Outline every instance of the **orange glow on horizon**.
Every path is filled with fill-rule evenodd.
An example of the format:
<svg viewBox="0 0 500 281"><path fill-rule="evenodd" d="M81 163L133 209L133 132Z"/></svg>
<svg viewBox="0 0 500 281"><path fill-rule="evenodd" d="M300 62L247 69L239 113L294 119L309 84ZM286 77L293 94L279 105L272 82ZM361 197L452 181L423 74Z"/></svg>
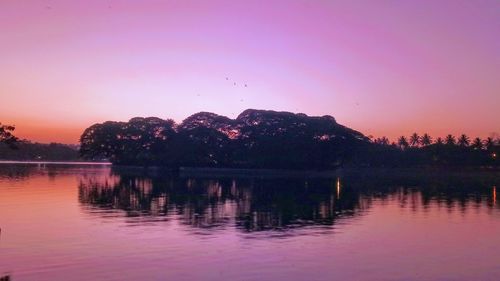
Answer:
<svg viewBox="0 0 500 281"><path fill-rule="evenodd" d="M13 122L5 124L15 124L16 126L14 133L18 138L28 140L34 142L48 143L55 142L69 144L78 144L80 136L82 134L86 127L85 125L76 125L73 127L65 126L67 127L58 126L57 124L53 124L53 126L42 125L30 123L21 123ZM89 124L88 126L93 125Z"/></svg>

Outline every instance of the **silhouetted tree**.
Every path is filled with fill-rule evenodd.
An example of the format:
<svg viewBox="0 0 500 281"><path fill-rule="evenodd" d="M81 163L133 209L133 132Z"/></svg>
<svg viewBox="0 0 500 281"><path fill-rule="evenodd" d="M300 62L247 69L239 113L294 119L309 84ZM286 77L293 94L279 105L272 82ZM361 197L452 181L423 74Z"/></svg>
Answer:
<svg viewBox="0 0 500 281"><path fill-rule="evenodd" d="M448 135L447 135L445 139L445 143L448 145L454 145L456 144L456 140L454 136L450 134Z"/></svg>
<svg viewBox="0 0 500 281"><path fill-rule="evenodd" d="M472 148L476 150L484 149L483 148L483 141L480 139L482 138L476 137L473 141L471 145Z"/></svg>
<svg viewBox="0 0 500 281"><path fill-rule="evenodd" d="M419 145L420 141L420 137L417 133L413 133L410 137L410 141L409 142L412 147L415 147Z"/></svg>
<svg viewBox="0 0 500 281"><path fill-rule="evenodd" d="M238 147L235 151L235 162L247 162L250 166L263 167L329 167L333 165L339 165L351 155L360 142L367 143L367 138L360 133L338 124L332 116L310 117L304 114L295 114L287 112L281 112L258 110L245 110L235 120L239 135L236 141Z"/></svg>
<svg viewBox="0 0 500 281"><path fill-rule="evenodd" d="M332 116L310 117L304 114L258 110L246 110L234 120L208 112L201 112L188 117L178 127L171 121L154 118L134 118L127 122L107 122L89 127L81 137L81 154L87 158L96 159L104 157L117 164L184 166L227 166L273 168L326 168L340 165L355 153L357 147L368 143L368 139L360 133L338 124Z"/></svg>
<svg viewBox="0 0 500 281"><path fill-rule="evenodd" d="M136 164L157 163L164 159L158 159L164 151L168 150L166 146L171 142L174 136L175 132L173 128L175 124L172 120L164 120L153 117L148 118L133 118L128 122L115 122L109 121L102 124L96 124L85 130L80 139L81 146L80 151L81 155L88 159L99 159L106 158L114 163L121 164Z"/></svg>
<svg viewBox="0 0 500 281"><path fill-rule="evenodd" d="M444 143L443 139L440 137L439 136L436 140L435 144L439 145L443 145Z"/></svg>
<svg viewBox="0 0 500 281"><path fill-rule="evenodd" d="M384 137L376 138L374 141L375 144L384 145L384 146L388 146L390 143L389 139L387 137L383 136Z"/></svg>
<svg viewBox="0 0 500 281"><path fill-rule="evenodd" d="M428 146L432 143L432 139L431 136L430 136L426 133L421 137L420 142L422 146Z"/></svg>
<svg viewBox="0 0 500 281"><path fill-rule="evenodd" d="M15 145L14 145L18 140L18 138L13 135L13 130L14 132L15 128L14 126L6 125L2 125L0 122L0 143L5 143L7 144L13 148L15 148Z"/></svg>
<svg viewBox="0 0 500 281"><path fill-rule="evenodd" d="M438 137L436 144L432 144L432 139L427 133L421 137L416 133L410 137L411 149L405 149L410 145L404 136L399 138L397 144L392 143L385 137L380 137L371 142L363 134L338 124L332 116L311 117L304 114L249 109L244 111L235 119L207 112L200 112L185 119L181 124L177 125L172 121L153 117L145 118L133 118L126 122L108 122L92 125L82 134L80 152L83 157L96 160L109 159L113 164L128 165L157 165L173 167L187 166L212 167L314 169L330 169L345 165L364 166L417 166L438 165L497 166L496 154L498 153L498 145L491 139L488 150L467 148L470 142L468 136L462 135L459 141L460 147L455 145L455 137L448 135L445 142L449 145L442 146L443 140ZM480 139L476 139L473 146L479 148Z"/></svg>
<svg viewBox="0 0 500 281"><path fill-rule="evenodd" d="M459 137L458 141L458 145L463 147L467 147L469 145L470 141L469 137L467 135L463 134Z"/></svg>
<svg viewBox="0 0 500 281"><path fill-rule="evenodd" d="M398 139L398 144L401 149L404 150L408 148L409 144L406 137L404 136L400 136Z"/></svg>
<svg viewBox="0 0 500 281"><path fill-rule="evenodd" d="M484 144L485 148L489 151L491 151L495 145L495 142L493 138L492 137L488 137L484 142Z"/></svg>

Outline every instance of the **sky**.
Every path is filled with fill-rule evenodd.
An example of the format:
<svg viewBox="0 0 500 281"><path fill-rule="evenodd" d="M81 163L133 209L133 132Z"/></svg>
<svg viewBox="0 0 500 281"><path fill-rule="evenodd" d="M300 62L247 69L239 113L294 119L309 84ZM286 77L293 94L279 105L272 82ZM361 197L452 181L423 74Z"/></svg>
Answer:
<svg viewBox="0 0 500 281"><path fill-rule="evenodd" d="M77 143L80 135L87 126L109 120L124 121L136 116L170 118L179 122L198 111L208 111L234 118L247 108L300 112L310 115L333 115L339 123L375 137L386 136L392 139L415 132L443 136L449 133L485 137L500 132L500 0L371 1L269 1L206 1L28 0L0 0L0 123L16 125L16 136L40 142Z"/></svg>

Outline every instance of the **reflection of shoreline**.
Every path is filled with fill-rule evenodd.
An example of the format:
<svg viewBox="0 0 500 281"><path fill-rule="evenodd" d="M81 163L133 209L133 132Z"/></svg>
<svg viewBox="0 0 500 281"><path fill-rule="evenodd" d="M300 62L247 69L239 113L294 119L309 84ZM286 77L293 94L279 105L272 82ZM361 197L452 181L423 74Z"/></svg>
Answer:
<svg viewBox="0 0 500 281"><path fill-rule="evenodd" d="M105 176L81 178L79 186L79 200L82 204L103 210L123 210L125 217L146 216L154 217L159 216L178 218L181 224L199 228L210 228L228 226L234 226L245 231L278 230L297 228L313 225L332 226L338 218L355 216L361 208L368 208L370 204L360 204L357 197L346 195L340 203L335 188L335 180L316 182L297 180L240 180L218 179L146 178L130 176L109 175Z"/></svg>
<svg viewBox="0 0 500 281"><path fill-rule="evenodd" d="M23 181L33 177L44 177L55 178L64 176L78 179L78 198L84 212L97 217L115 219L119 217L127 218L127 222L154 221L172 220L186 226L198 229L229 227L235 227L243 231L272 231L301 228L308 226L322 226L331 227L340 220L362 215L371 208L374 202L397 201L401 207L408 207L415 212L435 207L465 212L481 205L490 208L500 208L499 200L496 200L496 188L499 177L490 176L482 177L475 173L456 176L444 173L427 174L423 172L410 174L392 174L390 169L365 174L363 170L357 172L344 169L341 176L336 178L279 177L275 178L257 177L204 177L190 178L168 173L164 174L159 172L155 175L141 171L131 173L114 167L102 166L75 166L0 165L0 179L5 180Z"/></svg>
<svg viewBox="0 0 500 281"><path fill-rule="evenodd" d="M181 224L200 229L205 228L235 227L244 231L274 231L299 228L309 226L333 226L337 220L362 215L364 211L370 209L374 200L383 201L396 200L402 208L408 207L414 212L427 209L433 206L455 209L464 212L475 204L484 204L490 208L495 207L491 187L475 179L453 181L448 178L448 185L442 181L430 179L419 179L411 178L404 184L397 179L364 177L353 177L325 179L245 178L232 179L226 178L213 179L205 178L186 178L171 176L141 176L112 170L111 174L93 174L81 178L79 185L79 202L102 212L90 212L99 216L106 216L106 210L122 210L121 215L114 212L115 216L152 218L177 219Z"/></svg>

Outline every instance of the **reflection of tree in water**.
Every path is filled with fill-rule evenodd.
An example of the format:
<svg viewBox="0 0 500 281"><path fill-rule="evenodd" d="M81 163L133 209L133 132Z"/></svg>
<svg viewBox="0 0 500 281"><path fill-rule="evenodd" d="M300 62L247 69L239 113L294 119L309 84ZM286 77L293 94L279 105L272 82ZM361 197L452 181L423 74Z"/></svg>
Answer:
<svg viewBox="0 0 500 281"><path fill-rule="evenodd" d="M286 229L312 225L332 225L337 218L354 215L370 206L365 202L360 202L358 196L351 192L343 192L341 198L336 195L336 180L318 180L314 181L292 180L239 180L223 179L217 180L199 179L157 178L137 177L117 174L108 176L96 175L81 178L79 186L79 201L102 210L124 209L127 216L158 216L175 217L183 224L201 228L224 227L230 225L249 231Z"/></svg>
<svg viewBox="0 0 500 281"><path fill-rule="evenodd" d="M432 207L439 208L444 208L450 211L457 210L463 212L483 206L500 208L500 204L493 195L500 178L498 172L489 170L457 170L435 169L391 169L379 170L375 169L371 171L359 171L349 172L344 181L349 183L350 187L358 189L361 195L367 200L377 199L382 202L397 201L402 208L409 208L414 211L427 210Z"/></svg>
<svg viewBox="0 0 500 281"><path fill-rule="evenodd" d="M441 182L423 178L417 181L404 182L381 178L363 178L346 176L338 186L336 179L307 180L287 179L221 179L217 180L203 179L184 179L176 177L148 177L114 173L110 175L93 175L81 178L79 186L79 198L80 202L101 210L123 210L128 217L141 216L174 218L182 224L200 228L219 228L229 226L235 226L246 231L275 230L283 230L307 226L331 226L339 219L359 215L371 207L374 201L384 204L397 201L401 208L408 208L414 212L426 210L430 207L445 208L450 211L455 209L464 212L468 209L483 205L491 207L499 204L493 201L491 185L461 180Z"/></svg>
<svg viewBox="0 0 500 281"><path fill-rule="evenodd" d="M351 216L368 207L360 202L358 197L351 193L345 193L339 198L336 193L336 179L326 180L305 181L297 180L276 180L272 181L266 180L257 181L245 188L251 195L251 199L243 202L245 205L237 214L238 219L237 224L243 228L250 231L257 230L293 228L309 225L332 225L336 219L347 216Z"/></svg>

